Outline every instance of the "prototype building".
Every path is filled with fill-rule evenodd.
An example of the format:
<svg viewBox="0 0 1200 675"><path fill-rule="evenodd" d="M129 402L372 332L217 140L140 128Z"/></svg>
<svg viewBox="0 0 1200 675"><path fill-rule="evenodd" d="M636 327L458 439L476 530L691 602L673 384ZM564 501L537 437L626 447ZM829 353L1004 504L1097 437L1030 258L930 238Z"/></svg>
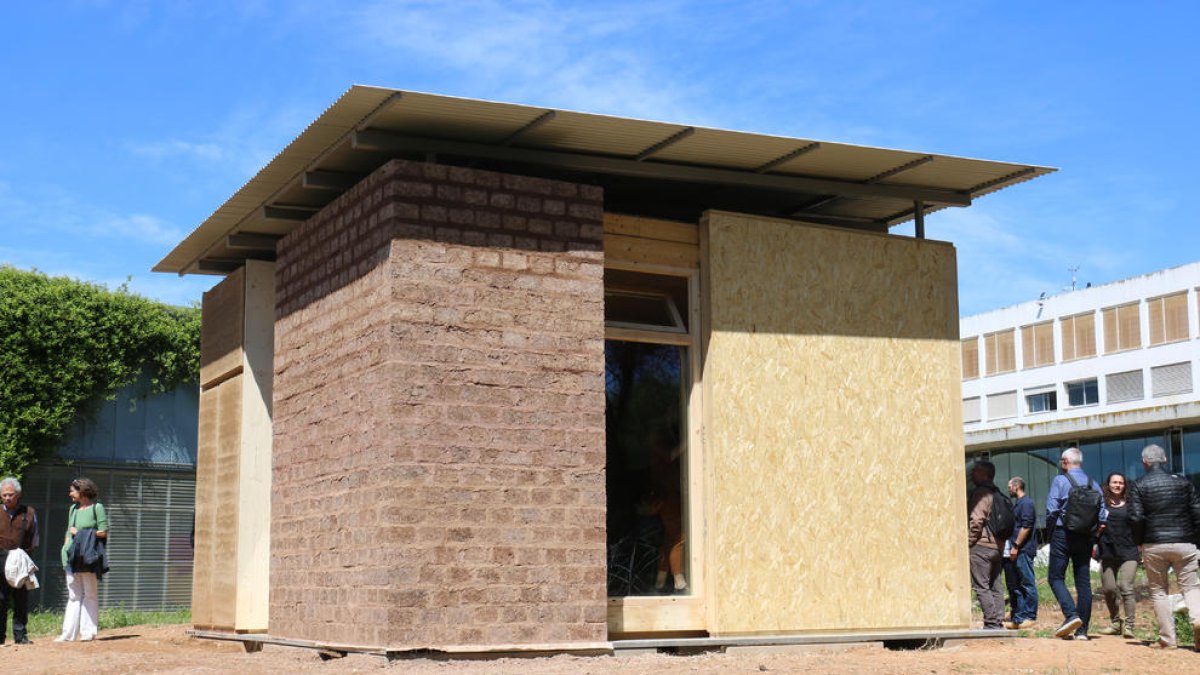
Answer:
<svg viewBox="0 0 1200 675"><path fill-rule="evenodd" d="M207 630L266 634L272 640L393 650L608 649L612 640L637 636L726 636L963 630L971 624L963 516L955 255L952 245L924 239L924 215L1051 171L1044 168L735 132L355 86L160 263L156 271L228 275L204 300L194 622ZM921 532L921 556L897 544L896 532ZM915 218L917 238L887 235L888 227ZM919 486L906 480L922 466Z"/></svg>
<svg viewBox="0 0 1200 675"><path fill-rule="evenodd" d="M963 411L967 456L989 455L997 465L998 482L1016 474L1025 478L1043 521L1044 497L1051 479L1057 474L1060 450L1075 444L1084 452L1084 470L1099 482L1114 470L1131 477L1141 476L1140 451L1151 442L1167 449L1171 471L1186 474L1200 485L1200 397L1195 364L1200 327L1200 262L1111 283L1075 290L962 319Z"/></svg>

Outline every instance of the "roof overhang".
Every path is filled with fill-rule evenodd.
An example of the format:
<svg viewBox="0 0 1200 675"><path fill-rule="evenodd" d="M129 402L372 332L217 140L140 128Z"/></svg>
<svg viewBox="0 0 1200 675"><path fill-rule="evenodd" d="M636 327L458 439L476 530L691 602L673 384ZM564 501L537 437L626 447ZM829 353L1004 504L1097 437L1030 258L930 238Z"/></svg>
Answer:
<svg viewBox="0 0 1200 675"><path fill-rule="evenodd" d="M248 258L273 258L275 241L390 159L403 158L565 179L603 186L607 210L694 221L706 209L721 209L879 231L941 208L968 206L977 197L1056 170L1051 168L747 133L355 85L154 267L154 271L185 273L226 273Z"/></svg>

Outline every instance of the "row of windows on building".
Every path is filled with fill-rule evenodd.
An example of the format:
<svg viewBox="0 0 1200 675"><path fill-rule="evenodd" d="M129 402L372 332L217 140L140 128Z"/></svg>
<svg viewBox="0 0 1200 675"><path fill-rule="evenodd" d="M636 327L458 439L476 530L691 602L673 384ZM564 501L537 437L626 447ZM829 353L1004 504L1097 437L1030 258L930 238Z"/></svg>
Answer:
<svg viewBox="0 0 1200 675"><path fill-rule="evenodd" d="M985 375L996 375L1015 371L1017 367L1015 344L1017 329L1009 329L962 339L962 368L964 381L980 377L981 355ZM1148 338L1150 346L1189 339L1189 317L1186 291L1145 300L1148 323ZM1114 353L1142 347L1141 300L1102 309L1103 353ZM1097 356L1098 351L1096 325L1096 311L1091 311L1058 319L1060 343L1062 347L1061 360L1065 362ZM1019 327L1023 370L1056 363L1054 319Z"/></svg>
<svg viewBox="0 0 1200 675"><path fill-rule="evenodd" d="M1019 393L1015 390L986 395L987 421L1017 417L1019 404L1023 399L1025 415L1056 411L1060 409L1060 403L1065 401L1067 409L1100 404L1101 392L1099 378L1094 377L1069 382L1024 388ZM1150 396L1154 398L1190 393L1193 389L1192 362L1186 362L1150 367ZM1104 375L1105 402L1109 404L1143 400L1146 396L1145 377L1142 369ZM964 424L983 421L981 397L963 398Z"/></svg>

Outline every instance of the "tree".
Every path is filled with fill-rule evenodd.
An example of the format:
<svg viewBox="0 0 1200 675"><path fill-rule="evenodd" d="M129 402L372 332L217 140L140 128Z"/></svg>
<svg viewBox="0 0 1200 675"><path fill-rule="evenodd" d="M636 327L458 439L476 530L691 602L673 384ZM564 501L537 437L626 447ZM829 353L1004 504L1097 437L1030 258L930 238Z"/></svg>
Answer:
<svg viewBox="0 0 1200 675"><path fill-rule="evenodd" d="M0 475L21 475L27 466L55 451L76 415L88 413L100 401L137 380L141 373L149 372L154 391L166 391L182 383L198 382L200 309L170 306L133 294L123 285L113 292L100 285L0 265Z"/></svg>

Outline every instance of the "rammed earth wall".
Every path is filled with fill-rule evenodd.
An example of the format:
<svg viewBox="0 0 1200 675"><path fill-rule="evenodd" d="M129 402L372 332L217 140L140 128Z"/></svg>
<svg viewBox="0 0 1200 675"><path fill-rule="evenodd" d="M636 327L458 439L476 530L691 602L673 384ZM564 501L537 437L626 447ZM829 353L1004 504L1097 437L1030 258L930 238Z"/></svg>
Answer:
<svg viewBox="0 0 1200 675"><path fill-rule="evenodd" d="M389 162L283 239L278 245L272 508L270 632L273 636L391 647L592 642L606 637L602 197L598 187L398 160Z"/></svg>

